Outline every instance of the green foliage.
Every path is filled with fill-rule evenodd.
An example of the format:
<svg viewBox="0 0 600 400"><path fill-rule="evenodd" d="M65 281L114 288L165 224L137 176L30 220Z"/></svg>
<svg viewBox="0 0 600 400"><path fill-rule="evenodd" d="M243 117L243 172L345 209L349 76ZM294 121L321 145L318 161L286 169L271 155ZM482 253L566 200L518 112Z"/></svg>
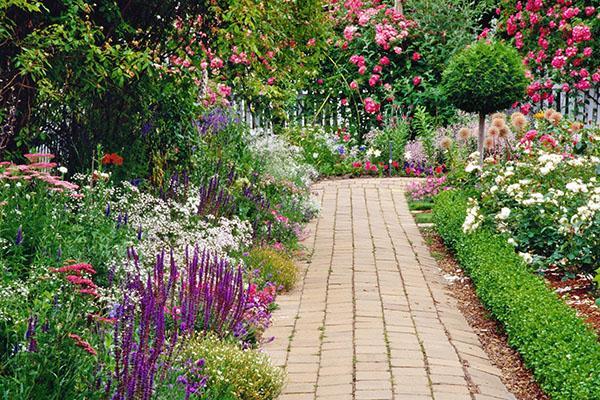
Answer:
<svg viewBox="0 0 600 400"><path fill-rule="evenodd" d="M396 160L402 160L404 157L404 150L410 134L409 129L409 125L404 119L400 119L394 124L386 127L379 133L375 136L371 143L373 148L381 151L381 160L387 164L389 159Z"/></svg>
<svg viewBox="0 0 600 400"><path fill-rule="evenodd" d="M409 209L414 211L427 210L431 210L433 205L433 203L429 201L411 201L407 204L409 205Z"/></svg>
<svg viewBox="0 0 600 400"><path fill-rule="evenodd" d="M203 372L209 377L205 396L210 399L231 400L275 400L281 392L284 382L284 373L282 369L272 366L267 355L256 350L240 348L238 343L221 341L213 336L197 336L186 343L182 349L181 359L182 363L189 359L194 360L204 359L206 363Z"/></svg>
<svg viewBox="0 0 600 400"><path fill-rule="evenodd" d="M318 127L307 127L291 126L282 130L281 134L293 144L300 148L305 161L315 167L320 174L325 176L340 175L351 172L351 168L348 163L344 163L344 158L333 147L331 140L332 135L327 132L322 128Z"/></svg>
<svg viewBox="0 0 600 400"><path fill-rule="evenodd" d="M431 223L432 221L432 214L430 213L418 213L414 215L415 220L417 224L422 224Z"/></svg>
<svg viewBox="0 0 600 400"><path fill-rule="evenodd" d="M412 126L416 137L420 139L423 144L423 147L427 156L427 159L433 161L436 157L436 151L434 143L435 130L437 126L436 120L429 114L423 106L417 106L415 110L414 118Z"/></svg>
<svg viewBox="0 0 600 400"><path fill-rule="evenodd" d="M250 269L258 272L255 280L259 287L263 287L265 283L270 282L282 287L287 291L291 290L294 286L298 278L298 269L293 260L284 253L270 248L256 248L251 251L246 259L247 264Z"/></svg>
<svg viewBox="0 0 600 400"><path fill-rule="evenodd" d="M487 114L508 108L516 101L520 100L524 96L527 83L525 76L525 70L521 59L515 49L499 41L479 40L453 56L443 74L443 84L449 99L454 105L464 111L482 114Z"/></svg>
<svg viewBox="0 0 600 400"><path fill-rule="evenodd" d="M462 226L466 213L466 194L459 191L445 191L436 197L434 209L434 222L445 243L455 251L459 261L472 278L478 295L484 304L503 325L509 337L509 343L519 351L527 367L531 368L542 389L553 399L573 399L590 400L597 399L600 392L600 347L597 336L577 317L576 313L561 301L544 283L542 279L532 274L504 237L486 229L479 230L472 234L463 233Z"/></svg>
<svg viewBox="0 0 600 400"><path fill-rule="evenodd" d="M115 215L107 217L104 211L109 198L102 190L84 190L85 196L80 200L71 199L67 194L48 191L47 187L40 182L33 184L23 184L19 182L0 186L0 198L6 199L5 204L0 206L0 258L5 262L1 282L6 284L15 280L28 280L31 273L38 267L60 267L65 260L70 259L93 264L102 280L106 279L106 274L114 257L124 254L126 247L127 235L132 233L126 228L118 229ZM24 238L19 245L15 245L15 238L20 227Z"/></svg>
<svg viewBox="0 0 600 400"><path fill-rule="evenodd" d="M492 10L495 6L490 0L474 2L470 0L407 0L403 5L404 14L408 15L418 23L419 35L414 38L414 45L423 57L434 76L439 80L445 67L452 56L471 42L480 28L479 23L482 16L485 12Z"/></svg>

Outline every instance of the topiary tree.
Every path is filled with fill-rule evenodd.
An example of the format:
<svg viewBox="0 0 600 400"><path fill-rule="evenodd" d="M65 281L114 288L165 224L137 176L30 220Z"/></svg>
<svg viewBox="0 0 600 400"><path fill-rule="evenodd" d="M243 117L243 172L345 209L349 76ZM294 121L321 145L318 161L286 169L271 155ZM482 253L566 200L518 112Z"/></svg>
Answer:
<svg viewBox="0 0 600 400"><path fill-rule="evenodd" d="M483 147L485 115L508 108L515 102L522 99L525 94L527 83L524 66L521 58L515 49L501 42L486 40L479 40L456 54L451 59L443 74L442 84L449 100L458 108L467 112L475 112L479 114L479 137L478 150L483 161Z"/></svg>

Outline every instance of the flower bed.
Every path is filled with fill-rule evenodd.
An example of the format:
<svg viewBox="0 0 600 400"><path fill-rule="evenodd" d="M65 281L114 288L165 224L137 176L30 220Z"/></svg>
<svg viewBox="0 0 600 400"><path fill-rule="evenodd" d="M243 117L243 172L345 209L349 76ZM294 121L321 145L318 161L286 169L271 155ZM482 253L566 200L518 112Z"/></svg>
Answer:
<svg viewBox="0 0 600 400"><path fill-rule="evenodd" d="M436 199L434 210L434 219L437 229L448 246L454 250L460 263L473 279L479 297L486 306L504 326L509 337L509 341L521 354L526 365L531 368L542 389L554 399L595 399L600 391L600 347L597 336L544 284L543 280L531 273L524 262L502 236L487 229L481 229L471 233L464 233L463 226L467 212L467 198L464 193L454 190L441 193Z"/></svg>
<svg viewBox="0 0 600 400"><path fill-rule="evenodd" d="M192 156L189 169L175 169L158 187L148 182L121 182L115 178L124 164L119 155L99 152L98 169L88 174L75 174L73 182L63 179L67 169L51 161L51 154L29 154L29 164L0 163L0 216L0 265L4 271L0 283L0 391L3 397L25 399L55 397L74 399L182 399L186 398L275 399L283 386L283 372L272 366L259 351L265 330L269 327L278 289L291 289L298 274L290 257L298 247L304 225L319 209L309 198L309 187L316 174L310 165L303 163L297 149L274 135L251 136L244 127L227 118L217 128L213 123L198 133L202 144ZM237 379L220 379L224 372Z"/></svg>

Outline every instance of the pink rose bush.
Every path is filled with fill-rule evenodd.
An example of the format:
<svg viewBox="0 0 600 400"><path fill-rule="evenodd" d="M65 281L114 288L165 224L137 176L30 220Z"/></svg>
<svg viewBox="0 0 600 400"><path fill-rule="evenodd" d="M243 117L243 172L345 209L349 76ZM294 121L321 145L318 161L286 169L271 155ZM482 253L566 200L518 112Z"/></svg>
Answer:
<svg viewBox="0 0 600 400"><path fill-rule="evenodd" d="M549 1L533 0L504 0L501 8L497 9L500 19L499 29L515 40L514 44L524 57L524 61L529 69L532 82L527 91L530 100L534 103L545 101L551 104L555 101L552 90L557 83L564 93L574 90L584 91L600 85L600 57L594 54L594 49L598 47L600 31L600 18L599 9L582 0L553 0Z"/></svg>

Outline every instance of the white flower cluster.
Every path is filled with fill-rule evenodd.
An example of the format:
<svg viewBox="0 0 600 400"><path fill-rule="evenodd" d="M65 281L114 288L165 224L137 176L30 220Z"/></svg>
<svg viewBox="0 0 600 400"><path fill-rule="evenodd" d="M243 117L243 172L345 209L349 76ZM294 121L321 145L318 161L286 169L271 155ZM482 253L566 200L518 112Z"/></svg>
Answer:
<svg viewBox="0 0 600 400"><path fill-rule="evenodd" d="M476 199L470 198L468 200L469 209L468 207L467 211L467 215L463 224L462 227L464 233L470 233L476 230L480 226L483 221L483 216L480 212L480 208L478 203Z"/></svg>
<svg viewBox="0 0 600 400"><path fill-rule="evenodd" d="M481 171L480 160L479 162L480 154L480 153L476 151L470 154L467 161L467 165L465 167L465 172L472 173L470 172L477 171Z"/></svg>
<svg viewBox="0 0 600 400"><path fill-rule="evenodd" d="M247 138L250 149L256 155L257 159L263 160L263 164L264 172L280 182L284 182L288 181L299 186L301 190L309 187L313 180L317 178L318 174L314 167L301 161L301 150L298 146L293 146L279 136L269 132L263 132L263 133L252 135Z"/></svg>
<svg viewBox="0 0 600 400"><path fill-rule="evenodd" d="M186 247L197 245L221 256L226 258L230 252L237 252L250 245L252 241L252 228L249 222L240 220L237 216L229 219L223 217L219 219L209 216L204 219L197 217L196 212L199 201L198 195L190 195L184 204L173 200L163 200L146 193L141 193L132 185L124 183L125 190L118 192L119 200L114 206L114 212L127 213L130 225L135 229L140 229L143 240L131 242L147 265L154 261L154 256L163 250L174 249L175 256L179 258L177 261L181 262ZM198 188L189 188L190 193L198 193Z"/></svg>
<svg viewBox="0 0 600 400"><path fill-rule="evenodd" d="M521 157L516 161L509 161L497 167L486 168L481 176L484 189L482 196L482 203L478 205L473 202L463 226L466 233L478 225L478 213L493 216L497 231L508 233L511 237L509 242L522 250L529 248L522 235L519 243L514 239L520 237L514 229L520 226L530 228L526 221L535 218L534 226L538 226L540 230L536 235L542 235L545 229L560 234L564 243L571 241L575 235L585 237L582 246L592 246L600 240L598 233L598 221L600 217L600 185L595 175L600 165L600 159L594 156L570 155L549 152L543 149L533 149L528 156ZM542 256L535 252L521 253L525 261L530 263ZM557 246L555 251L561 251ZM558 252L554 257L559 257Z"/></svg>

